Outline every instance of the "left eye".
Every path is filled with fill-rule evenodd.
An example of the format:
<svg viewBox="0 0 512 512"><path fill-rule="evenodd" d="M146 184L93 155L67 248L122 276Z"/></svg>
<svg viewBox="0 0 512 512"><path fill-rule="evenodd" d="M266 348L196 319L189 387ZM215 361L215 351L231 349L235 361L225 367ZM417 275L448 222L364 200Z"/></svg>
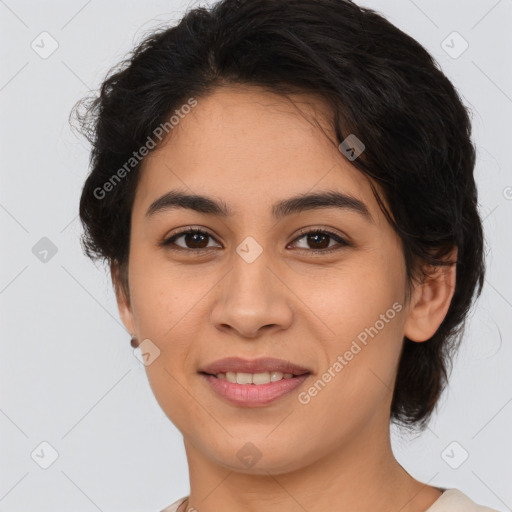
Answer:
<svg viewBox="0 0 512 512"><path fill-rule="evenodd" d="M208 233L198 229L189 229L173 235L162 242L161 245L173 250L206 250L215 247L208 245L208 238L215 239ZM306 244L310 247L299 247L300 250L306 250L322 252L329 252L339 249L334 243L334 249L330 242L334 241L341 247L351 245L344 239L338 235L328 231L318 229L309 231L303 233L297 238L292 243L305 239ZM175 242L183 237L184 246ZM313 243L313 247L309 246Z"/></svg>
<svg viewBox="0 0 512 512"><path fill-rule="evenodd" d="M313 247L309 247L312 251L329 252L339 249L341 247L333 247L329 244L333 240L337 242L339 246L347 246L350 244L344 239L338 235L328 231L317 229L301 234L295 241L305 238L307 244L313 243Z"/></svg>

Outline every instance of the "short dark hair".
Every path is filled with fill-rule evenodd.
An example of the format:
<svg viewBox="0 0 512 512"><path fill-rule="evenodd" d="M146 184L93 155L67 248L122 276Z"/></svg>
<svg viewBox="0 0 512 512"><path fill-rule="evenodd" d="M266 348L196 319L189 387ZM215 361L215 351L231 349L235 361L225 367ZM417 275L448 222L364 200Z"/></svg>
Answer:
<svg viewBox="0 0 512 512"><path fill-rule="evenodd" d="M100 200L97 193L130 158L188 97L202 98L224 85L250 84L278 94L309 93L325 99L332 109L332 126L340 144L348 134L355 134L365 145L365 151L352 163L359 171L379 184L391 211L391 215L369 179L377 201L402 242L407 271L408 299L412 281L426 275L424 269L456 263L456 287L448 312L434 336L420 344L404 338L391 407L391 419L404 427L424 429L446 384L454 352L460 343L466 318L474 299L481 294L485 273L482 223L477 210L477 192L474 177L475 151L471 138L470 112L434 59L422 46L375 11L344 0L223 0L211 6L190 9L176 26L156 29L135 48L129 57L109 72L97 96L82 99L73 111L92 145L91 168L80 199L80 216L84 229L82 244L88 257L105 259L118 270L122 288L129 298L127 271L129 251L131 211L139 174L140 162ZM455 245L458 249L457 262L449 262L445 257Z"/></svg>

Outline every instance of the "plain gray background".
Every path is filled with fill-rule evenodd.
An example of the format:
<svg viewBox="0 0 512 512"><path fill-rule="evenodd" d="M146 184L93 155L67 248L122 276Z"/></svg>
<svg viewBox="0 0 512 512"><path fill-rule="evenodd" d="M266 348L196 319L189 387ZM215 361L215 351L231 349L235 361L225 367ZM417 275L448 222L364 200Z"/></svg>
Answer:
<svg viewBox="0 0 512 512"><path fill-rule="evenodd" d="M198 3L156 0L135 2L83 0L37 2L0 0L0 78L1 150L0 224L2 231L0 294L2 335L0 405L0 511L157 511L188 493L188 472L181 434L161 411L148 385L144 367L133 354L127 333L120 322L108 273L82 255L79 239L81 228L77 216L80 191L88 169L88 144L71 132L67 118L74 103L101 83L107 71L155 26L179 19L185 8ZM440 487L457 487L478 502L504 511L512 508L512 445L510 435L512 420L511 334L512 296L510 220L512 212L512 160L510 149L512 102L511 42L512 0L399 0L356 2L375 9L425 46L435 57L473 111L474 138L478 151L477 176L480 202L488 248L488 272L485 287L472 316L448 388L427 432L414 438L393 431L393 447L401 464L416 478ZM40 466L52 463L52 449L59 455L47 469Z"/></svg>

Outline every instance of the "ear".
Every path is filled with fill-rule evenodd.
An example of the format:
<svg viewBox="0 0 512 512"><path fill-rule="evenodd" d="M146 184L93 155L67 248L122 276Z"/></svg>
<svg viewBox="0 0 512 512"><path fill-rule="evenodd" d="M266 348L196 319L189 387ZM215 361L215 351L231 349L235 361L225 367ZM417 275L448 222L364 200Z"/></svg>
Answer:
<svg viewBox="0 0 512 512"><path fill-rule="evenodd" d="M404 327L404 333L407 338L413 341L420 342L430 339L435 333L447 314L455 290L456 278L456 263L449 266L438 266L432 269L433 272L423 279L422 282L417 284L414 290L408 310L408 315ZM458 251L455 246L445 260L449 261L456 262Z"/></svg>
<svg viewBox="0 0 512 512"><path fill-rule="evenodd" d="M126 329L131 335L135 335L136 332L134 319L129 297L123 287L119 266L117 260L114 260L110 266L112 281L115 291L118 308L121 319Z"/></svg>

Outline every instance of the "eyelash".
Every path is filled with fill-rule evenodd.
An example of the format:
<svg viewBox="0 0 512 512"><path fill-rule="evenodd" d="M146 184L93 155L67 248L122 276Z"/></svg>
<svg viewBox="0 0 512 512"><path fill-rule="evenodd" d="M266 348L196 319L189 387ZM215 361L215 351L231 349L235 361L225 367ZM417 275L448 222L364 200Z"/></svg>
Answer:
<svg viewBox="0 0 512 512"><path fill-rule="evenodd" d="M317 228L309 230L305 229L299 232L299 236L294 239L291 243L294 243L308 235L325 235L339 243L339 246L337 246L325 249L308 249L300 248L299 251L318 253L331 253L352 245L339 235L329 231ZM215 248L205 248L195 249L176 246L173 247L175 240L184 235L191 234L199 234L208 236L213 239L215 238L205 231L195 228L190 228L177 233L161 241L160 245L174 251L182 251L205 252Z"/></svg>

